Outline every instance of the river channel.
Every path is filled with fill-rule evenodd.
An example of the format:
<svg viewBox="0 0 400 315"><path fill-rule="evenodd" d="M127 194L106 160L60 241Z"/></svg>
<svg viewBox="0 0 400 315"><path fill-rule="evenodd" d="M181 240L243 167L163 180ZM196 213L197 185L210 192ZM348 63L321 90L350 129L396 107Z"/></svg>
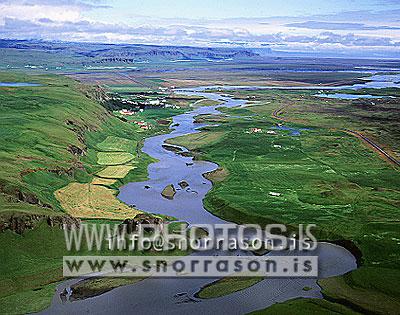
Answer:
<svg viewBox="0 0 400 315"><path fill-rule="evenodd" d="M50 307L42 313L73 314L91 313L102 314L118 313L161 314L209 314L213 313L242 314L267 307L275 303L301 297L308 298L321 298L322 294L316 278L268 278L246 289L221 297L210 299L201 299L196 297L196 293L204 286L217 280L213 278L181 278L165 279L149 278L135 284L120 287L98 296L82 300L70 301L60 299L60 293L78 281L75 279L66 281L59 285ZM119 199L143 211L173 216L190 224L214 224L227 222L213 215L203 207L203 198L212 187L212 183L202 176L205 173L216 169L218 165L212 162L195 160L191 157L181 155L164 148L165 140L180 136L200 132L198 129L206 125L194 122L195 116L203 114L219 114L218 107L235 107L244 105L245 101L239 100L213 93L206 93L201 89L197 89L176 91L188 95L203 96L213 100L221 101L220 105L198 107L191 111L174 117L170 133L147 138L142 149L143 152L158 160L148 166L148 181L131 183L120 188ZM319 279L343 274L357 268L356 259L348 250L333 244L321 242L315 251L303 252L285 250L268 254L269 255L315 255L319 257ZM163 197L161 193L165 186L172 184L178 188L180 180L185 180L189 185L186 189L178 189L172 201ZM211 255L233 255L230 253L213 251ZM235 255L249 255L249 253L235 252Z"/></svg>

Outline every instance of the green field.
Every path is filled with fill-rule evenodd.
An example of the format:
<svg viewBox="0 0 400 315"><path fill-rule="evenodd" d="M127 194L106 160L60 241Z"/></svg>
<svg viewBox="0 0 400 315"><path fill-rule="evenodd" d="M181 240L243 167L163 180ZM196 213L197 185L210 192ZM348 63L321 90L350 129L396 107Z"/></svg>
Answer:
<svg viewBox="0 0 400 315"><path fill-rule="evenodd" d="M105 151L130 152L135 150L137 145L137 142L124 138L112 136L107 136L104 140L96 145L97 148L101 151Z"/></svg>
<svg viewBox="0 0 400 315"><path fill-rule="evenodd" d="M194 150L198 148L200 148L207 144L217 143L217 142L221 141L222 136L223 138L224 133L223 131L217 132L209 132L206 131L198 133L178 137L171 139L173 140L169 139L165 142L181 146L183 146L190 150Z"/></svg>
<svg viewBox="0 0 400 315"><path fill-rule="evenodd" d="M285 223L290 230L299 224L315 223L318 227L313 233L321 240L351 240L362 252L362 266L350 275L362 274L362 282L340 281L341 294L337 291L338 287L326 281L320 281L325 297L335 296L335 303L299 301L282 304L282 309L289 307L286 311L290 313L290 305L304 305L305 309L340 309L351 312L347 304L351 304L354 309L363 309L368 312L378 308L379 300L385 299L388 309L393 311L397 307L391 287L392 281L384 280L397 273L400 268L399 242L400 238L399 217L400 176L397 169L381 158L358 139L339 130L344 127L375 131L382 144L395 150L396 146L392 146L398 134L397 125L379 127L379 123L370 123L373 119L348 118L353 113L364 109L351 109L352 103L346 103L347 111L343 110L343 103L329 102L333 109L328 113L325 100L317 99L301 92L275 91L234 92L237 97L256 96L255 105L238 109L222 109L225 114L246 116L247 119L234 118L221 120L218 127L207 127L205 134L208 138L215 132L215 141L201 141L201 134L171 139L170 143L187 144L196 157L218 163L229 175L221 182L216 181L205 199L205 207L216 215L233 222L265 224L272 223ZM278 120L271 117L273 111L281 106L282 102L293 105L282 115L287 119L293 119L294 123L285 123L286 127L300 131L301 136L293 136L291 130L275 129ZM396 115L397 111L377 102L375 117L389 117ZM230 285L218 284L214 294L230 290ZM252 128L261 128L261 133L251 133ZM217 138L222 131L225 136ZM379 286L379 294L374 290ZM367 285L368 291L361 288ZM333 114L337 109L338 117ZM361 292L366 295L361 299ZM212 291L212 285L207 290Z"/></svg>
<svg viewBox="0 0 400 315"><path fill-rule="evenodd" d="M263 310L256 311L249 314L256 315L273 315L277 314L288 315L301 315L306 314L325 315L338 314L349 315L362 314L362 313L349 309L342 305L324 300L325 299L297 299L282 303L275 304Z"/></svg>

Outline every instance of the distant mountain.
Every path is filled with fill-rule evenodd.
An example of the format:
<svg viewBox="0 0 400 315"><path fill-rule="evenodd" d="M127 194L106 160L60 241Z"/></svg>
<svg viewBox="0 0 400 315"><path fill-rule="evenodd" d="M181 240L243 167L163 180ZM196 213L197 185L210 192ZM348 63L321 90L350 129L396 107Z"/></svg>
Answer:
<svg viewBox="0 0 400 315"><path fill-rule="evenodd" d="M259 54L249 49L237 48L209 48L182 46L163 46L131 44L115 44L63 42L51 42L36 40L20 40L0 39L0 47L1 55L7 59L2 61L12 64L18 60L22 62L29 63L36 61L43 65L53 66L62 60L62 64L79 64L84 66L99 65L123 65L134 64L135 62L158 61L210 61L233 60L245 60L262 58ZM35 52L29 55L30 59L24 59L24 51L28 51ZM10 58L6 56L16 57L16 59Z"/></svg>
<svg viewBox="0 0 400 315"><path fill-rule="evenodd" d="M272 53L273 55L273 50L271 48L267 47L263 47L259 48L252 48L251 51L261 56L269 56L267 57L271 56Z"/></svg>

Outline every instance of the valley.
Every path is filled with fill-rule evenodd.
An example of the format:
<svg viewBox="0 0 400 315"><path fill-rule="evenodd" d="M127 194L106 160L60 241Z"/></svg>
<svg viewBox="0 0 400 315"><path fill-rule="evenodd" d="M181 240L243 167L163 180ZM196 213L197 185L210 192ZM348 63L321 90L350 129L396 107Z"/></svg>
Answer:
<svg viewBox="0 0 400 315"><path fill-rule="evenodd" d="M66 252L62 226L83 223L120 223L141 213L167 219L170 224L185 223L285 223L290 234L298 224L317 223L315 234L322 245L321 259L332 251L346 262L342 272L330 271L329 276L307 282L294 280L288 283L273 279L273 283L289 295L276 300L268 279L237 281L230 278L187 281L168 280L171 285L183 290L202 307L176 303L179 297L171 298L168 291L159 290L159 303L169 303L173 312L196 311L237 305L233 300L245 306L242 313L266 309L259 312L334 311L340 313L393 313L398 307L398 290L390 284L399 278L398 198L400 185L398 171L399 150L398 87L347 89L373 81L371 72L355 72L355 68L369 63L365 60L338 63L331 60L321 60L318 64L305 58L297 63L290 59L263 61L225 61L209 67L210 61L197 60L169 62L174 59L152 61L135 69L123 68L89 68L81 59L97 60L100 56L70 55L71 66L60 69L25 69L25 60L0 73L0 82L11 82L0 87L1 116L3 122L0 159L1 271L0 302L7 313L78 311L81 306L99 308L112 295L122 312L131 306L120 301L133 292L144 295L165 282L148 279L141 281L93 280L86 283L75 283L77 300L59 300L68 283L62 276L62 257ZM341 93L391 97L346 99L315 96L321 94ZM378 65L382 76L397 64L392 61L375 61L368 64L372 69ZM244 303L249 292L256 297L271 293L271 301L282 302L272 305L255 298L248 304ZM350 129L369 139L391 157L392 161L372 147ZM162 197L162 191L171 184L174 190L171 198ZM118 59L104 61L106 67L120 67Z"/></svg>

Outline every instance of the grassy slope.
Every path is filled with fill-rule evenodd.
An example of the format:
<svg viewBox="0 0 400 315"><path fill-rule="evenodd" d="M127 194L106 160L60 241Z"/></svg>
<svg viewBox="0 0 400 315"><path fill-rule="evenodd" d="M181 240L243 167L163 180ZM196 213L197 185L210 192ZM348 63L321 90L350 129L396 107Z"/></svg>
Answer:
<svg viewBox="0 0 400 315"><path fill-rule="evenodd" d="M85 94L95 94L90 89L64 77L52 75L30 76L22 74L0 72L0 81L31 82L42 83L39 87L0 88L0 101L2 125L0 143L3 149L0 155L0 215L7 217L16 213L42 214L47 216L64 215L64 210L54 195L55 191L72 183L87 184L100 179L94 175L108 165L99 164L99 152L123 152L133 155L135 168L123 178L99 182L111 197L116 195L118 187L128 182L147 180L147 165L155 160L140 151L140 147L147 136L167 130L167 126L158 124L156 119L162 118L167 119L173 115L185 112L184 108L179 109L147 110L136 119L144 120L154 126L150 131L144 131L134 124L124 122L108 113L101 105L85 96ZM65 253L65 243L63 231L49 228L46 223L41 223L38 227L21 235L8 231L0 234L0 255L2 259L0 267L0 304L3 312L13 314L39 311L49 304L53 296L56 283L62 280L61 258ZM45 208L38 205L18 201L15 196L17 191L36 196L41 202L49 204L53 208ZM67 149L71 144L85 150L84 156L76 156ZM181 100L184 107L195 100ZM101 161L109 164L110 160L108 155L107 161ZM115 162L115 157L111 157L111 163ZM98 220L101 224L107 221ZM111 254L107 251L102 254Z"/></svg>
<svg viewBox="0 0 400 315"><path fill-rule="evenodd" d="M142 140L148 133L138 132L139 128L131 124L127 124L107 113L104 108L97 103L90 100L81 93L82 88L74 81L58 76L27 76L19 74L0 73L0 81L19 81L40 82L44 86L34 87L12 88L0 88L0 100L2 124L0 143L3 150L0 154L0 187L4 194L14 196L17 190L36 195L42 203L50 204L55 211L63 211L54 196L54 191L65 186L71 181L90 182L94 173L103 169L104 165L99 165L97 153L104 150L105 141L109 136L126 138L132 141L132 154L136 153L136 143ZM147 155L140 155L137 160L138 168L128 176L142 181L146 176L146 166L151 160ZM83 157L79 157L71 153L67 148L72 145L83 149L87 146L87 154ZM2 206L2 210L15 207L9 204ZM37 211L34 207L26 206L27 210ZM3 194L2 204L6 202ZM119 181L115 187L123 182Z"/></svg>
<svg viewBox="0 0 400 315"><path fill-rule="evenodd" d="M275 304L267 308L267 309L256 311L249 314L256 315L272 315L276 314L287 315L297 315L310 314L321 315L342 314L346 315L355 314L362 314L355 311L350 310L344 306L334 303L319 299L296 299L283 303Z"/></svg>
<svg viewBox="0 0 400 315"><path fill-rule="evenodd" d="M399 287L394 285L400 282L400 269L364 266L344 276L335 277L321 280L319 282L323 290L322 292L326 300L333 302L344 304L349 308L364 313L368 313L373 312L377 314L397 314L400 308L400 300L399 302L400 291Z"/></svg>
<svg viewBox="0 0 400 315"><path fill-rule="evenodd" d="M54 210L61 210L53 194L56 189L65 185L71 180L69 177L85 178L84 172L77 170L73 176L67 175L68 169L77 168L77 160L68 150L68 145L82 146L78 139L78 132L82 134L87 130L100 127L105 112L102 107L83 96L77 89L77 83L56 76L34 77L11 75L0 73L0 81L11 80L39 81L44 85L39 87L9 88L0 88L1 115L3 124L1 131L0 144L2 148L0 159L0 183L2 191L13 196L16 190L35 194L43 203L47 203L53 206ZM75 126L64 124L68 120L75 121ZM60 175L46 170L55 170L65 174ZM77 127L77 132L72 129Z"/></svg>
<svg viewBox="0 0 400 315"><path fill-rule="evenodd" d="M269 308L252 313L255 314L326 314L367 314L371 313L378 314L397 314L400 307L398 298L400 294L398 286L392 285L400 281L400 274L399 270L390 269L385 272L383 269L370 267L362 267L346 275L320 280L319 282L323 289L322 293L326 299L298 299L277 304Z"/></svg>
<svg viewBox="0 0 400 315"><path fill-rule="evenodd" d="M38 87L0 88L0 103L2 124L0 142L2 149L0 156L0 210L2 216L9 216L16 212L23 213L43 214L48 216L64 214L63 210L54 196L54 192L72 182L89 183L94 179L93 174L105 167L98 164L97 153L109 149L109 137L129 138L131 153L136 155L136 143L141 142L150 132L138 132L138 127L121 121L107 113L102 106L81 94L83 87L69 79L55 75L35 76L0 72L0 81L38 82L44 85ZM20 235L7 231L0 234L0 257L2 257L0 277L0 302L2 310L7 313L21 313L37 311L48 305L54 293L55 282L62 280L61 258L65 252L65 244L63 232L57 229L51 229L45 224L38 228ZM149 156L142 154L136 157L137 167L123 179L119 179L110 187L115 189L127 181L144 180L147 176L147 165L153 161ZM17 191L35 195L40 201L51 205L52 209L17 201L15 197ZM70 145L88 149L85 156L76 156L67 150ZM124 151L128 148L126 141L110 141ZM151 133L161 130L156 126ZM148 118L143 113L143 120Z"/></svg>
<svg viewBox="0 0 400 315"><path fill-rule="evenodd" d="M208 133L224 131L224 136L210 144L189 138L191 147L202 154L202 158L216 162L229 171L229 176L225 181L216 184L205 200L206 207L215 214L229 220L247 223L260 223L281 222L291 225L302 223L317 223L319 239L352 239L363 253L363 267L358 270L363 273L362 279L351 284L353 288L344 298L348 301L354 299L362 283L370 287L363 300L357 298L357 306L371 310L372 304L359 305L373 297L375 293L374 287L378 286L390 305L390 294L393 281L382 280L399 270L400 254L398 250L398 241L400 237L398 226L398 202L400 182L399 173L357 139L338 131L321 127L318 114L312 115L302 115L313 121L312 130L304 130L300 137L291 136L289 131L276 131L277 135L245 133L253 127L258 127L267 130L276 122L269 116L280 104L277 100L283 97L289 102L298 99L297 93L289 92L267 92L260 99L259 105L242 109L225 110L235 115L258 114L252 120L234 119L215 128L207 128ZM320 282L326 295L333 295L332 287L325 287L326 283ZM374 274L381 274L382 278L372 277L372 273L363 271L365 267L374 268ZM314 302L305 302L304 307L326 307ZM308 127L308 124L291 125L291 127ZM269 192L280 192L281 196L271 196ZM335 121L333 115L321 117ZM184 145L184 138L178 138L177 142ZM338 124L345 124L345 120L336 119ZM300 300L295 305L303 304ZM395 308L393 302L390 307Z"/></svg>
<svg viewBox="0 0 400 315"><path fill-rule="evenodd" d="M78 159L66 149L69 145L82 146L77 136L90 129L99 129L106 115L105 110L99 105L89 100L79 92L77 84L71 80L55 76L45 76L31 77L20 74L0 73L0 81L17 81L40 82L44 86L24 88L0 88L0 97L2 124L0 140L2 149L0 159L0 181L3 193L0 198L2 215L17 211L50 215L60 214L62 210L54 195L54 191L75 180L85 181L91 179L85 170L77 170L72 173L58 175L47 170L65 170L78 167ZM2 260L0 298L3 311L10 313L20 313L40 310L49 303L55 287L54 282L62 279L60 264L65 245L62 230L52 230L44 226L32 231L25 232L23 236L7 231L0 234L0 247ZM42 202L52 205L53 209L48 209L16 201L10 196L14 196L16 190L36 195ZM74 121L75 126L65 124L66 120ZM27 170L36 170L36 172L27 172Z"/></svg>
<svg viewBox="0 0 400 315"><path fill-rule="evenodd" d="M0 303L2 312L9 314L18 314L38 311L44 308L49 304L54 293L55 287L57 282L62 280L62 268L60 268L62 257L65 253L65 243L63 230L57 229L51 229L46 224L42 223L39 227L33 230L25 232L24 235L18 235L9 231L0 234L0 254L2 258L2 262L0 266Z"/></svg>
<svg viewBox="0 0 400 315"><path fill-rule="evenodd" d="M147 255L157 255L159 252L123 251L109 251L106 242L100 251L88 251L84 238L80 252L74 251L68 252L65 248L64 230L55 229L42 222L36 229L26 231L22 236L8 230L0 234L0 253L1 257L0 272L0 306L2 314L18 314L36 312L48 307L53 297L56 285L63 280L62 271L62 257L66 255ZM97 295L122 285L133 283L135 279L125 282L107 278L105 280L89 281L86 289ZM185 255L180 251L162 252L162 255ZM115 224L121 222L101 220L97 221L86 221L90 223L106 223ZM83 290L85 286L81 286Z"/></svg>
<svg viewBox="0 0 400 315"><path fill-rule="evenodd" d="M99 170L103 167L97 164L97 144L104 140L109 135L128 137L139 140L145 135L137 133L137 128L131 125L123 123L118 119L109 115L101 105L86 98L80 91L80 86L74 81L58 76L36 76L30 77L5 73L0 73L0 80L16 80L43 83L41 87L7 88L0 88L0 94L1 114L3 123L0 140L0 144L3 149L0 158L0 183L3 193L14 195L16 190L34 194L44 203L48 203L57 211L62 210L54 197L54 191L72 181L89 182L93 171ZM67 150L71 144L82 149L88 146L87 155L81 159ZM143 157L144 161L148 162L149 158Z"/></svg>

